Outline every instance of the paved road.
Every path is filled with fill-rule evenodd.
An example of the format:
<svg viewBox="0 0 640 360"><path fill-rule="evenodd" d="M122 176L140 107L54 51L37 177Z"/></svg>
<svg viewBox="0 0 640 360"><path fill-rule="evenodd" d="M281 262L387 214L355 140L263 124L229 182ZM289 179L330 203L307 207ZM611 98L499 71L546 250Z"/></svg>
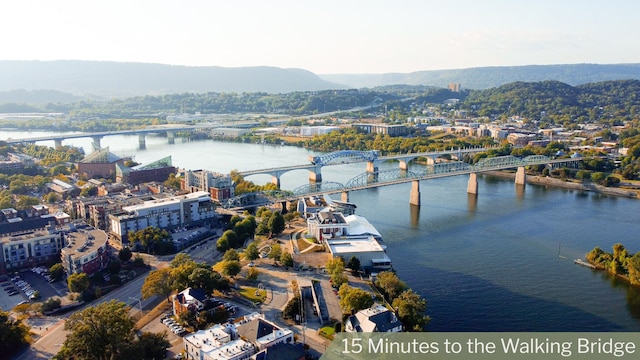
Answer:
<svg viewBox="0 0 640 360"><path fill-rule="evenodd" d="M56 317L60 320L52 326L47 326L40 337L24 352L14 359L18 360L45 359L51 359L60 349L65 340L68 333L64 329L64 322L73 312ZM131 298L141 299L141 288L147 274L144 274L129 282L122 287L113 291L89 305L94 305L115 299L126 303L132 306L131 314L134 315L139 312L139 302ZM143 300L141 301L143 309L150 303L154 301L154 298Z"/></svg>

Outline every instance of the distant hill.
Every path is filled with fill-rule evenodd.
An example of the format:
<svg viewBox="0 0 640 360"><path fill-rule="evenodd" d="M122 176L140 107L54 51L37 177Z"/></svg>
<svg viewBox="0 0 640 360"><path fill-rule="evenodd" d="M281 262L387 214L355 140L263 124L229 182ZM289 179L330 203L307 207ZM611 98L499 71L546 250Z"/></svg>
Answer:
<svg viewBox="0 0 640 360"><path fill-rule="evenodd" d="M470 91L461 104L461 108L466 109L475 116L488 116L493 118L502 115L523 117L529 119L540 119L546 122L560 124L575 122L594 122L607 123L611 125L621 125L622 121L636 118L637 108L640 98L640 80L616 80L585 84L573 86L557 81L550 80L539 82L516 82L489 89Z"/></svg>
<svg viewBox="0 0 640 360"><path fill-rule="evenodd" d="M237 68L176 66L159 64L64 60L58 61L0 61L0 91L9 91L19 89L32 90L51 89L79 96L89 94L106 97L122 97L190 92L257 92L280 93L307 90L341 89L345 87L322 79L311 72L301 69L287 69L272 67L241 67Z"/></svg>
<svg viewBox="0 0 640 360"><path fill-rule="evenodd" d="M56 103L72 103L87 99L85 97L73 95L71 94L55 90L34 90L14 89L16 90L0 91L0 104L5 103L23 103L41 105L39 104Z"/></svg>
<svg viewBox="0 0 640 360"><path fill-rule="evenodd" d="M345 74L319 75L325 80L356 88L381 86L397 84L418 85L427 85L441 87L446 87L451 83L459 83L465 89L484 89L496 87L506 84L520 81L527 82L536 82L550 80L559 81L574 86L590 83L614 80L640 79L640 64L612 64L608 65L594 64L569 64L567 65L541 65L498 67L484 67L461 69L424 71L407 73L365 74Z"/></svg>

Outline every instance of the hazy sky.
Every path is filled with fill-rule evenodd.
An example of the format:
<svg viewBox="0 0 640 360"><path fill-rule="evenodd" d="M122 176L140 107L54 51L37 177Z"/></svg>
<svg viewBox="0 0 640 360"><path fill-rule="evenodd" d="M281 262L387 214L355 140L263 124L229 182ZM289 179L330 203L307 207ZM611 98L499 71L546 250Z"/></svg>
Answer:
<svg viewBox="0 0 640 360"><path fill-rule="evenodd" d="M486 66L586 63L640 63L640 46L636 43L640 37L640 0L597 1L593 0L359 0L174 0L5 0L0 5L0 60L45 60L68 59L145 62L197 66L217 66L234 67L264 65L288 68L303 68L319 74L404 72Z"/></svg>

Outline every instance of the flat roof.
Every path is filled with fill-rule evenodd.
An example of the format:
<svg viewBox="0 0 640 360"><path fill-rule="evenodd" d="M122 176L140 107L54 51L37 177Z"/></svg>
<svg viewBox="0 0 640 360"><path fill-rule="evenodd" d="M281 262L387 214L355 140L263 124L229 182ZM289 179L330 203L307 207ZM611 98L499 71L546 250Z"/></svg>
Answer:
<svg viewBox="0 0 640 360"><path fill-rule="evenodd" d="M330 248L332 254L337 255L345 253L384 252L383 248L373 236L360 236L356 237L343 237L325 240Z"/></svg>
<svg viewBox="0 0 640 360"><path fill-rule="evenodd" d="M107 234L101 230L93 228L89 229L83 228L85 229L78 229L73 232L66 233L66 246L61 250L67 255L77 256L81 257L85 254L88 254L97 251L97 249L104 246L107 241Z"/></svg>
<svg viewBox="0 0 640 360"><path fill-rule="evenodd" d="M192 193L170 197L146 201L142 203L123 207L123 211L130 212L134 212L138 210L169 205L172 204L176 204L183 200L188 199L197 199L206 197L210 198L209 192L203 191L198 191Z"/></svg>

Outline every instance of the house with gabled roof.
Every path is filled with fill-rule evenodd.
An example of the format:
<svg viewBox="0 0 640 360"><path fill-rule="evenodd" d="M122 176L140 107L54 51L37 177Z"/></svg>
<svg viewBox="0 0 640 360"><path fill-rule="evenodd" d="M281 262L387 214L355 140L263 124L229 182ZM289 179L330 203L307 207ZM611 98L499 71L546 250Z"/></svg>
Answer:
<svg viewBox="0 0 640 360"><path fill-rule="evenodd" d="M206 304L208 297L204 290L200 289L194 289L190 287L173 296L173 314L177 316L186 311L198 312L205 309Z"/></svg>
<svg viewBox="0 0 640 360"><path fill-rule="evenodd" d="M256 345L259 351L279 343L293 343L294 340L292 331L287 328L281 328L266 319L263 314L255 313L245 315L244 319L240 326L238 326L238 334L244 339Z"/></svg>
<svg viewBox="0 0 640 360"><path fill-rule="evenodd" d="M394 312L379 304L374 304L372 307L358 311L358 312L348 317L348 318L345 322L345 332L402 332L402 324Z"/></svg>

